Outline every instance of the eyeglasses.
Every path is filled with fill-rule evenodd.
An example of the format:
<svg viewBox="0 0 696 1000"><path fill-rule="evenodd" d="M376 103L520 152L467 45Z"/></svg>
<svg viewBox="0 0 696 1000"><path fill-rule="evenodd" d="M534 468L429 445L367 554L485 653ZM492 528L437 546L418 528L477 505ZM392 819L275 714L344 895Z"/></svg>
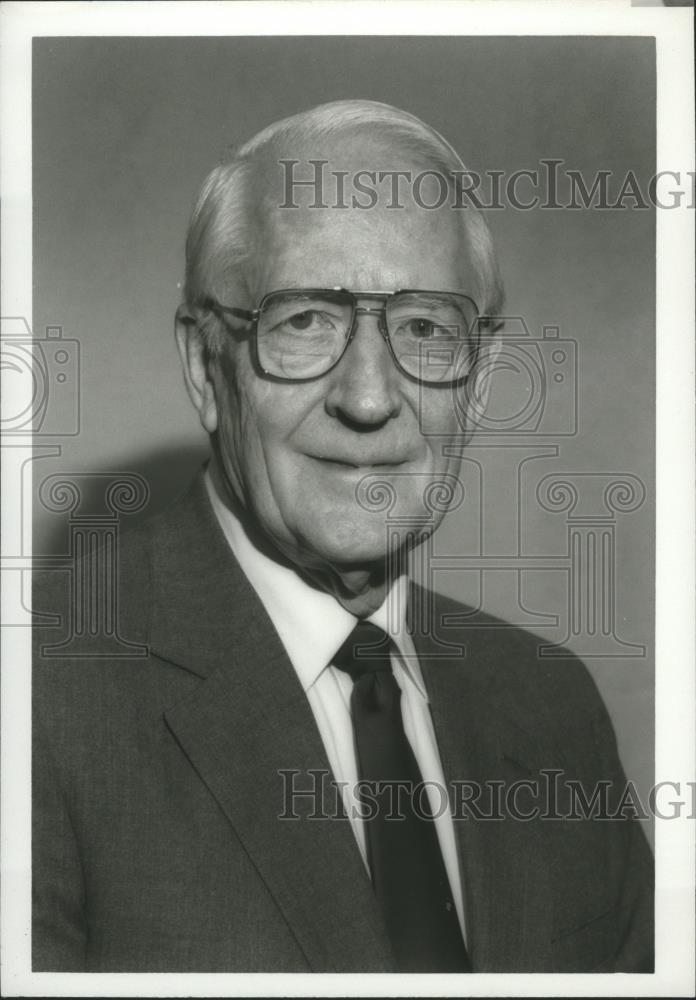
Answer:
<svg viewBox="0 0 696 1000"><path fill-rule="evenodd" d="M326 289L292 289L273 291L265 296L256 310L247 310L224 305L208 297L201 304L224 319L228 316L252 323L256 360L259 368L269 379L291 382L309 381L322 377L339 363L354 336L357 314L375 314L378 319L379 330L388 346L396 366L408 377L421 383L446 386L460 382L467 377L474 365L477 345L478 307L470 296L452 292L415 290L352 292L342 288Z"/></svg>

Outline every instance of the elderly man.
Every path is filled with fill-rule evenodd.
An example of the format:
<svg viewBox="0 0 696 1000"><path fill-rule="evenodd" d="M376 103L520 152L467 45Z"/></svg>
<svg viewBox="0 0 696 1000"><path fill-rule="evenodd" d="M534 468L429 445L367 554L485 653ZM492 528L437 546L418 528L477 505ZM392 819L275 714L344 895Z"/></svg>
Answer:
<svg viewBox="0 0 696 1000"><path fill-rule="evenodd" d="M463 165L447 142L419 119L386 105L350 100L316 108L266 128L208 177L195 208L188 236L185 294L175 327L188 391L212 444L207 471L172 507L124 539L120 562L122 636L146 648L145 658L42 659L40 630L34 684L34 969L42 970L139 971L648 971L652 962L652 873L650 852L637 823L627 818L567 819L565 791L536 811L522 794L492 800L500 791L530 792L550 773L570 778L590 797L601 779L614 803L624 782L610 722L586 669L570 656L552 667L538 662L535 638L513 627L444 628L461 606L408 584L405 557L438 525L424 499L429 485L456 482L457 458L483 404L502 290L488 230L479 212L457 210ZM59 585L50 579L38 588L34 606L71 618ZM374 491L387 492L409 530L389 533Z"/></svg>

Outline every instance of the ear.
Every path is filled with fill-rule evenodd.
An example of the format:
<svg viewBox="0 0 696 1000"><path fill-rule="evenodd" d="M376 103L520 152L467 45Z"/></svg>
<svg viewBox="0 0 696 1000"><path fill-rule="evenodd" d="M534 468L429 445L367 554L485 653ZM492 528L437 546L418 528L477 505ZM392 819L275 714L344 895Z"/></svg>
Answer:
<svg viewBox="0 0 696 1000"><path fill-rule="evenodd" d="M217 429L218 418L214 387L210 374L210 360L203 335L196 319L189 311L185 305L181 305L177 310L175 321L175 334L183 370L185 384L190 398L199 415L203 427L210 435Z"/></svg>

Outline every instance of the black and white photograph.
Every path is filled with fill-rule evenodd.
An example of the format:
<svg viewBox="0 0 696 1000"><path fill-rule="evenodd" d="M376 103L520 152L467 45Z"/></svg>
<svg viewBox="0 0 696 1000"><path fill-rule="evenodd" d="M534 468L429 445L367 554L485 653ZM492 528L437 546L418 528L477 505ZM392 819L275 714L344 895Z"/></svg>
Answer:
<svg viewBox="0 0 696 1000"><path fill-rule="evenodd" d="M3 467L3 995L690 995L694 980L693 360L694 298L693 9L618 2L355 3L6 4L3 13L2 463Z"/></svg>

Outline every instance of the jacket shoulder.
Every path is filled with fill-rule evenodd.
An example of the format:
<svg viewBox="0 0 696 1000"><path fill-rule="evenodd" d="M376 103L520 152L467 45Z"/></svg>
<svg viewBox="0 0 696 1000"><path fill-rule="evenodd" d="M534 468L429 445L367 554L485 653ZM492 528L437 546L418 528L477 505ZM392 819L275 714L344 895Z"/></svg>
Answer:
<svg viewBox="0 0 696 1000"><path fill-rule="evenodd" d="M581 658L565 647L555 647L551 656L546 652L551 644L548 639L490 614L476 610L446 596L432 592L431 596L434 618L448 642L453 642L463 647L465 668L487 687L496 699L510 704L538 724L547 724L556 728L593 720L612 728L604 703L593 677Z"/></svg>

